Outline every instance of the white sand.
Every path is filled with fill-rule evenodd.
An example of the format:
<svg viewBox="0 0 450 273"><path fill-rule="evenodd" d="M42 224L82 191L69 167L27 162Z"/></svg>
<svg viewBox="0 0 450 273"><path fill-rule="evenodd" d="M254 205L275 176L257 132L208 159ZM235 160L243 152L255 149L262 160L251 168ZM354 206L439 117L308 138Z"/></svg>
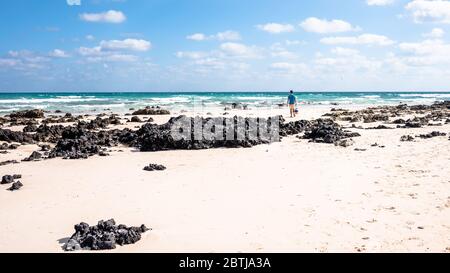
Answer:
<svg viewBox="0 0 450 273"><path fill-rule="evenodd" d="M435 130L450 133L450 125L435 128L386 130L354 130L362 134L353 147L343 148L325 144L315 144L292 137L286 138L280 143L259 146L249 149L222 149L199 151L174 151L150 153L139 153L125 147L124 152L113 152L111 157L75 161L58 159L0 167L0 174L22 174L24 186L19 192L9 192L3 184L0 188L0 252L61 252L61 246L73 232L73 225L83 221L93 224L102 219L115 218L117 222L129 225L145 224L153 229L137 244L117 248L114 252L350 252L358 251L377 252L383 251L450 252L450 142L447 136L413 142L400 142L401 135L427 133ZM0 155L0 160L24 158L37 148L31 144L7 155ZM150 162L168 166L168 171L149 173L141 169ZM300 118L318 117L326 111L307 107ZM356 152L353 148L366 148L367 152ZM370 147L375 142L387 148ZM160 117L162 123L169 117Z"/></svg>

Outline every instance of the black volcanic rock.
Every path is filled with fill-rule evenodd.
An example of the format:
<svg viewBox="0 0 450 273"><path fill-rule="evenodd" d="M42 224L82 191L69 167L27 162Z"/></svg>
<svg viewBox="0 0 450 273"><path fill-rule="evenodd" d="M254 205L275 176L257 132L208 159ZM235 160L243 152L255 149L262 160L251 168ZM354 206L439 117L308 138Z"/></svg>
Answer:
<svg viewBox="0 0 450 273"><path fill-rule="evenodd" d="M124 225L116 225L114 219L106 221L99 221L97 225L92 227L85 223L81 223L75 226L75 232L67 243L62 247L65 251L88 250L108 250L115 249L118 245L122 246L135 243L141 240L142 234L150 230L144 224L139 227L128 227Z"/></svg>
<svg viewBox="0 0 450 273"><path fill-rule="evenodd" d="M341 126L329 119L317 119L312 125L306 132L302 139L310 139L311 142L322 143L327 143L332 144L347 138L357 137L361 134L348 132L343 130Z"/></svg>
<svg viewBox="0 0 450 273"><path fill-rule="evenodd" d="M146 171L162 171L166 170L166 167L162 165L154 164L150 164L143 169Z"/></svg>
<svg viewBox="0 0 450 273"><path fill-rule="evenodd" d="M14 177L10 175L6 175L2 177L1 185L2 184L8 184L13 183L14 179Z"/></svg>
<svg viewBox="0 0 450 273"><path fill-rule="evenodd" d="M426 134L419 135L418 137L423 139L427 139L441 136L445 136L447 135L446 133L442 133L437 131L433 131L433 132Z"/></svg>
<svg viewBox="0 0 450 273"><path fill-rule="evenodd" d="M142 121L139 117L135 116L134 115L131 119L131 122L137 123L141 123Z"/></svg>
<svg viewBox="0 0 450 273"><path fill-rule="evenodd" d="M0 150L14 150L18 148L19 146L20 145L12 144L4 143L0 145Z"/></svg>
<svg viewBox="0 0 450 273"><path fill-rule="evenodd" d="M28 133L36 132L38 128L36 125L28 125L23 128L23 132Z"/></svg>
<svg viewBox="0 0 450 273"><path fill-rule="evenodd" d="M35 119L34 118L38 119L46 117L45 116L44 111L39 109L35 109L33 110L29 110L14 112L8 116L10 116L10 118L31 119Z"/></svg>
<svg viewBox="0 0 450 273"><path fill-rule="evenodd" d="M405 142L410 142L414 141L415 138L414 137L409 135L404 135L406 136L402 136L400 140L400 141Z"/></svg>
<svg viewBox="0 0 450 273"><path fill-rule="evenodd" d="M42 154L36 151L34 151L31 155L23 160L24 161L28 162L33 161L38 161L42 160L43 157Z"/></svg>
<svg viewBox="0 0 450 273"><path fill-rule="evenodd" d="M0 166L4 166L12 164L17 164L21 163L16 160L6 160L8 161L4 161L0 162Z"/></svg>
<svg viewBox="0 0 450 273"><path fill-rule="evenodd" d="M15 142L23 144L30 144L34 143L32 136L26 133L20 132L12 131L8 129L0 129L0 141L4 141L9 143L11 142Z"/></svg>
<svg viewBox="0 0 450 273"><path fill-rule="evenodd" d="M14 182L14 180L21 179L22 177L22 175L16 174L14 175L7 175L3 176L1 181L0 184L10 184Z"/></svg>
<svg viewBox="0 0 450 273"><path fill-rule="evenodd" d="M6 190L12 191L16 191L21 189L24 185L19 181L18 181L14 183L13 183L11 187Z"/></svg>
<svg viewBox="0 0 450 273"><path fill-rule="evenodd" d="M132 113L133 116L146 115L170 115L170 111L163 109L162 109L159 107L146 107L146 108L138 110Z"/></svg>
<svg viewBox="0 0 450 273"><path fill-rule="evenodd" d="M376 127L365 128L368 130L383 130L390 129L394 129L396 128L392 128L384 125L380 125Z"/></svg>

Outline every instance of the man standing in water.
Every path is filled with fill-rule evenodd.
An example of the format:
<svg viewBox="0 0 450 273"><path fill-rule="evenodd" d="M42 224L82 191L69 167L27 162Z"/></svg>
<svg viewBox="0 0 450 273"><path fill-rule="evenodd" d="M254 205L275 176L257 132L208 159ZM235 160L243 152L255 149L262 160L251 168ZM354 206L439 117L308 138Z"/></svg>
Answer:
<svg viewBox="0 0 450 273"><path fill-rule="evenodd" d="M296 111L295 107L297 103L297 99L292 90L291 89L288 99L288 106L289 104L291 118L297 117L296 116Z"/></svg>

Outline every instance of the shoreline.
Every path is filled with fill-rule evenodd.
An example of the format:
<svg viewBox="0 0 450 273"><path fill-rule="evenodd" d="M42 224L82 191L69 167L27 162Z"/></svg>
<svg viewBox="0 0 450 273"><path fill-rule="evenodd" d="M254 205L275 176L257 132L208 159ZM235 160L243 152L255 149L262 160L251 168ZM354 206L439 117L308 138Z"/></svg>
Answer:
<svg viewBox="0 0 450 273"><path fill-rule="evenodd" d="M415 116L425 116L431 112L423 109L421 115L403 113L386 121L376 120L370 123L341 121L346 118L343 111L331 111L312 107L303 111L297 119L286 119L287 123L302 119L318 119L329 113L335 122L347 130L361 134L350 147L343 147L296 138L296 134L282 138L281 142L260 145L244 149L223 148L200 150L181 150L142 152L121 145L109 148L110 157L93 156L83 160L64 160L59 158L36 162L25 162L0 167L0 174L21 174L24 187L16 192L8 192L2 184L0 196L3 208L0 212L4 224L0 229L0 252L62 252L61 248L73 232L73 225L83 221L93 225L102 219L116 218L117 222L136 226L142 224L153 229L135 244L116 248L115 252L398 252L404 251L423 252L450 252L450 197L448 193L450 172L447 167L450 157L450 124L444 120L450 118L450 109L442 111L440 126L424 125L418 128L368 130L364 128L380 126L397 127L392 122L396 119L411 119ZM0 155L1 161L8 159L22 160L40 147L34 145L24 145ZM162 164L168 168L162 172L145 172L141 170L150 163ZM108 130L130 128L137 129L143 123L127 123L123 125L108 125ZM230 112L234 115L265 116L261 112L238 110ZM164 124L172 116L151 116L157 124ZM419 137L438 130L448 135L428 138ZM414 136L414 142L401 142L400 138L406 135ZM20 132L23 126L1 128ZM429 123L439 123L431 117ZM192 116L197 113L183 113Z"/></svg>

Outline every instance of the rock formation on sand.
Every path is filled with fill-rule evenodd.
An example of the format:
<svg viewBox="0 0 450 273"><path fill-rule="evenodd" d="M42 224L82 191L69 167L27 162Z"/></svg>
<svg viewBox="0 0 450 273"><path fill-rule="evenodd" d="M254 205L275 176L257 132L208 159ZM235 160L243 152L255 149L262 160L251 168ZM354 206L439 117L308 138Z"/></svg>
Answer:
<svg viewBox="0 0 450 273"><path fill-rule="evenodd" d="M84 222L74 226L75 232L67 243L62 247L66 251L89 250L108 250L115 249L117 245L124 246L122 245L134 244L140 240L142 234L150 230L144 225L137 227L128 227L124 225L116 225L114 219L106 221L99 221L96 226L90 226Z"/></svg>
<svg viewBox="0 0 450 273"><path fill-rule="evenodd" d="M37 119L44 118L45 116L44 111L39 109L33 109L35 110L30 110L15 112L14 112L8 116L13 119L20 119L24 118L29 119Z"/></svg>
<svg viewBox="0 0 450 273"><path fill-rule="evenodd" d="M402 142L410 142L414 141L415 138L413 136L409 135L404 135L406 136L402 136L400 140Z"/></svg>
<svg viewBox="0 0 450 273"><path fill-rule="evenodd" d="M170 111L163 109L162 109L159 107L146 107L146 108L138 110L132 113L133 116L146 115L170 115Z"/></svg>
<svg viewBox="0 0 450 273"><path fill-rule="evenodd" d="M442 136L446 136L448 134L436 131L433 131L433 132L426 134L422 134L418 136L419 138L426 139Z"/></svg>
<svg viewBox="0 0 450 273"><path fill-rule="evenodd" d="M146 171L162 171L166 170L166 167L162 165L154 164L150 164L143 169Z"/></svg>

